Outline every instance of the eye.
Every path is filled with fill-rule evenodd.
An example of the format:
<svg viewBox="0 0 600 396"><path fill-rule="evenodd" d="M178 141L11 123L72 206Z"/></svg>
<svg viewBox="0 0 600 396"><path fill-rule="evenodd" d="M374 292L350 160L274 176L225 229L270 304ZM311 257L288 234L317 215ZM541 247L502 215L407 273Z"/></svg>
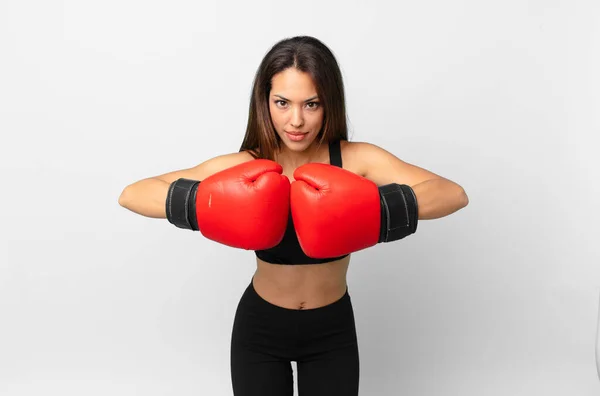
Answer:
<svg viewBox="0 0 600 396"><path fill-rule="evenodd" d="M313 105L308 107L310 108L308 109L317 109L319 107L320 103L318 102L308 102L307 105Z"/></svg>
<svg viewBox="0 0 600 396"><path fill-rule="evenodd" d="M282 100L275 100L275 104L279 107L283 107L288 103ZM281 102L281 106L280 104Z"/></svg>

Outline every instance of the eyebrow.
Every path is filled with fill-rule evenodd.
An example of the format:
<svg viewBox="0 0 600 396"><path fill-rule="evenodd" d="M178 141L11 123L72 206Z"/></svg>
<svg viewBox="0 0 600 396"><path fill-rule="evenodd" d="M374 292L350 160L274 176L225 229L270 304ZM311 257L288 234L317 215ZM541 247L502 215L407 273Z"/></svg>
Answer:
<svg viewBox="0 0 600 396"><path fill-rule="evenodd" d="M318 99L318 95L316 95L310 98L305 100L304 102L308 102L314 100L314 99ZM276 96L287 101L291 101L290 100L280 95L276 94L273 95Z"/></svg>

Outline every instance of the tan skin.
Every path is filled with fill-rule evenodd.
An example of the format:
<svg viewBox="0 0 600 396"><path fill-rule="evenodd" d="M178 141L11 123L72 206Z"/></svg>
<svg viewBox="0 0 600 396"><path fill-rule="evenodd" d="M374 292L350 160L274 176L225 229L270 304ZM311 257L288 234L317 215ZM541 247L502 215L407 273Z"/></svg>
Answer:
<svg viewBox="0 0 600 396"><path fill-rule="evenodd" d="M293 181L293 172L297 167L310 162L329 163L329 153L327 144L319 145L316 138L323 122L323 110L319 103L315 85L308 74L290 68L274 76L269 101L271 117L276 130L282 141L282 146L275 159L283 168L283 174ZM460 209L468 204L468 198L461 186L429 171L403 161L380 147L368 143L342 141L341 145L343 168L368 179L379 185L391 183L406 184L413 187L419 203L419 219L443 217ZM346 277L350 260L349 256L339 260L322 264L296 265L282 265L267 263L257 258L257 269L254 275L253 285L259 295L271 304L290 309L315 309L329 304L341 298L347 289ZM200 180L227 168L254 159L247 151L219 156L204 162L193 168L168 173L143 180L126 187L118 201L121 205L135 212L151 217L165 218L164 201L169 184L181 177ZM308 134L301 142L292 141L285 131L299 131ZM150 189L156 194L148 199ZM142 202L142 197L155 202Z"/></svg>

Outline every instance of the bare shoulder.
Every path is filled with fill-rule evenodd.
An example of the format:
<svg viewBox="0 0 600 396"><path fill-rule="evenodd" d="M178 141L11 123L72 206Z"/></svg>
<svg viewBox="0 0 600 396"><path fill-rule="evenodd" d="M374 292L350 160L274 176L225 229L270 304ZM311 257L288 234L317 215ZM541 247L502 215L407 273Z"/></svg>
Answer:
<svg viewBox="0 0 600 396"><path fill-rule="evenodd" d="M364 167L361 156L361 145L365 143L361 142L354 142L342 140L340 143L340 147L342 155L342 160L343 168L364 177L366 173Z"/></svg>
<svg viewBox="0 0 600 396"><path fill-rule="evenodd" d="M198 165L197 167L202 167L208 169L212 171L212 173L216 173L226 169L255 159L248 151L243 151L241 152L231 153L220 155L210 159L207 161Z"/></svg>
<svg viewBox="0 0 600 396"><path fill-rule="evenodd" d="M365 142L360 142L342 141L341 144L343 167L351 171L364 177L368 174L369 164L379 159L385 150L373 144Z"/></svg>
<svg viewBox="0 0 600 396"><path fill-rule="evenodd" d="M406 184L412 186L429 179L441 178L442 177L426 169L409 163L401 159L394 154L387 150L374 144L366 142L347 142L345 148L342 144L343 154L343 161L348 157L349 166L359 171L354 172L371 180L379 185L394 183Z"/></svg>
<svg viewBox="0 0 600 396"><path fill-rule="evenodd" d="M241 151L243 152L230 153L216 156L204 161L193 167L186 169L182 169L156 176L153 177L170 183L180 178L184 178L201 181L214 174L226 169L240 164L246 162L254 160L254 157L247 151Z"/></svg>
<svg viewBox="0 0 600 396"><path fill-rule="evenodd" d="M342 144L342 148L347 150L355 155L367 155L371 156L380 154L386 150L374 144L366 142L362 142L352 141L354 142L347 141L343 141Z"/></svg>

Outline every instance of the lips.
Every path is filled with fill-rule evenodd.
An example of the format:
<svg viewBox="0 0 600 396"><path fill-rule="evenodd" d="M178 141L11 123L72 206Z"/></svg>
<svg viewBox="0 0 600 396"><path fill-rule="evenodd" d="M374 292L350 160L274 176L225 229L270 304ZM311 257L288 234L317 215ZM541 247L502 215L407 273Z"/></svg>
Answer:
<svg viewBox="0 0 600 396"><path fill-rule="evenodd" d="M304 140L308 134L309 133L297 132L290 132L286 131L286 134L289 140L296 142L298 142Z"/></svg>

